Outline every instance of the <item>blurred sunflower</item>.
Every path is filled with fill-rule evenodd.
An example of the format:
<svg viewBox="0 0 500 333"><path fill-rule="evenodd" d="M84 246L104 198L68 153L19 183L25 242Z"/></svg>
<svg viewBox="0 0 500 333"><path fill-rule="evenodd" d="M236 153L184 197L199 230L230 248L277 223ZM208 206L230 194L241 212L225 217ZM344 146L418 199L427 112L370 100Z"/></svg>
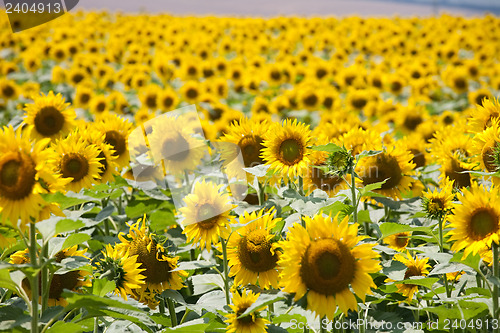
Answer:
<svg viewBox="0 0 500 333"><path fill-rule="evenodd" d="M486 247L491 247L492 242L499 243L500 220L500 196L499 189L493 185L488 189L473 182L470 189L463 189L463 193L458 194L459 204L454 204L454 213L449 219L452 230L448 232L449 242L454 242L451 249L456 252L464 249L464 257L466 257L471 253L475 255L480 251Z"/></svg>
<svg viewBox="0 0 500 333"><path fill-rule="evenodd" d="M119 167L125 167L129 162L128 141L128 137L132 129L132 124L127 120L121 118L115 114L107 114L99 117L94 124L95 128L105 133L105 142L113 147L113 155L117 157L116 162Z"/></svg>
<svg viewBox="0 0 500 333"><path fill-rule="evenodd" d="M394 260L398 261L402 263L407 267L403 279L408 279L414 276L425 276L429 273L428 269L431 267L428 263L428 258L419 258L417 257L413 258L410 254L406 253L406 255L400 254L394 255ZM397 289L403 296L407 297L408 303L413 299L413 295L418 291L418 286L413 284L406 283L404 284L396 284ZM387 279L386 282L394 280Z"/></svg>
<svg viewBox="0 0 500 333"><path fill-rule="evenodd" d="M50 91L47 95L41 94L35 98L33 104L26 104L25 110L26 112L25 122L31 130L32 137L36 139L48 138L55 139L59 138L70 132L75 125L75 121L76 115L73 109L69 108L70 103L65 103L65 100L61 94L54 95L53 91Z"/></svg>
<svg viewBox="0 0 500 333"><path fill-rule="evenodd" d="M251 306L257 301L259 294L256 294L251 291L243 290L241 296L238 291L232 292L232 299L233 305L229 305L233 312L227 315L225 322L229 324L226 330L227 333L242 333L263 332L267 332L267 328L266 325L270 323L267 319L263 318L259 315L259 311L265 310L265 306L260 308L248 315L241 318L238 318Z"/></svg>
<svg viewBox="0 0 500 333"><path fill-rule="evenodd" d="M308 125L295 121L286 120L281 124L273 124L269 129L268 134L263 141L264 148L261 156L271 168L277 171L283 176L291 178L304 175L310 163L309 155L311 150L308 147L312 142L311 131Z"/></svg>
<svg viewBox="0 0 500 333"><path fill-rule="evenodd" d="M103 257L100 261L96 262L95 273L96 277L100 279L106 279L115 282L116 287L114 291L115 295L121 295L123 299L127 300L127 295L131 295L135 289L141 288L144 284L145 276L140 273L144 271L144 269L139 268L141 264L137 262L137 256L131 256L127 253L124 253L117 248L107 244L104 251L102 251Z"/></svg>
<svg viewBox="0 0 500 333"><path fill-rule="evenodd" d="M227 238L230 232L229 222L235 219L228 214L233 207L230 202L230 198L228 194L222 192L223 185L218 185L204 180L195 184L192 193L188 194L184 199L186 206L179 209L184 218L183 224L185 227L183 232L187 237L187 242L199 243L201 250L205 248L210 252L211 244L218 244L218 237Z"/></svg>
<svg viewBox="0 0 500 333"><path fill-rule="evenodd" d="M307 293L307 308L315 312L316 316L325 316L332 321L338 305L343 314L347 314L348 310L357 310L357 301L349 286L351 286L355 294L364 302L367 293L371 293L370 288L375 286L369 273L379 272L380 267L377 253L371 249L375 244L364 243L357 245L365 237L357 236L358 224L349 225L347 216L340 222L335 218L317 215L312 218L305 216L306 228L296 223L288 230L287 239L281 243L283 252L278 263L281 267L280 282L285 292L296 294L293 300L297 301Z"/></svg>
<svg viewBox="0 0 500 333"><path fill-rule="evenodd" d="M53 193L62 189L68 182L56 174L54 166L52 162L55 158L55 154L46 148L49 139L39 140L36 144L22 137L21 129L15 130L11 127L4 127L0 134L0 210L2 222L10 221L13 226L17 226L18 219L21 219L23 228L33 218L37 221L46 214L45 207L55 213L62 214L55 204L49 204L42 198L41 193Z"/></svg>
<svg viewBox="0 0 500 333"><path fill-rule="evenodd" d="M62 177L71 179L71 182L66 185L66 189L71 191L78 192L83 188L91 188L96 179L99 179L99 174L102 170L101 158L98 157L100 153L96 145L89 145L85 138L79 135L78 131L73 132L65 139L56 141L54 148L57 154L55 160L57 171Z"/></svg>
<svg viewBox="0 0 500 333"><path fill-rule="evenodd" d="M397 251L401 251L405 250L409 243L412 233L410 232L400 232L402 233L397 233L384 238L384 242L391 248Z"/></svg>
<svg viewBox="0 0 500 333"><path fill-rule="evenodd" d="M169 111L170 111L176 108L179 103L179 98L176 92L172 89L165 89L158 93L158 98L157 102L158 106L162 112Z"/></svg>
<svg viewBox="0 0 500 333"><path fill-rule="evenodd" d="M475 133L481 132L488 127L491 126L492 122L500 117L500 101L496 98L491 98L483 101L482 105L477 105L471 116L468 122L469 131Z"/></svg>
<svg viewBox="0 0 500 333"><path fill-rule="evenodd" d="M90 287L92 283L89 277L90 273L85 270L73 270L63 274L53 274L50 284L48 296L48 306L55 306L59 305L63 306L67 305L67 301L61 296L65 288L71 291L80 291L80 287ZM85 255L86 250L77 250L78 246L76 245L72 247L62 250L55 254L55 262L60 263L66 258L75 257L81 257L89 260ZM22 264L30 262L29 250L27 248L26 250L18 251L11 255L9 263L13 264ZM27 278L22 280L22 286L31 299L31 288ZM41 300L41 295L39 295L39 299ZM38 291L41 291L39 287Z"/></svg>
<svg viewBox="0 0 500 333"><path fill-rule="evenodd" d="M239 221L244 226L238 229L230 235L227 246L228 263L231 268L230 272L230 276L235 276L235 285L257 284L257 279L260 287L264 289L271 287L278 288L278 277L277 262L281 252L277 249L278 245L274 240L275 236L271 231L281 219L274 217L275 213L273 210L266 212L263 209L257 212L244 212Z"/></svg>
<svg viewBox="0 0 500 333"><path fill-rule="evenodd" d="M174 174L181 174L188 170L192 170L199 166L207 148L205 142L199 138L195 137L185 123L176 118L165 116L156 118L152 126L152 133L148 135L148 139L154 160L158 163L163 163L165 169Z"/></svg>
<svg viewBox="0 0 500 333"><path fill-rule="evenodd" d="M114 152L113 147L109 144L105 142L105 134L98 130L94 128L92 124L87 124L85 130L81 133L88 145L95 145L99 153L98 157L100 165L100 169L98 173L98 177L93 180L98 181L103 183L110 182L114 181L114 177L117 173L117 165L115 161L118 158L113 154Z"/></svg>
<svg viewBox="0 0 500 333"><path fill-rule="evenodd" d="M18 95L19 91L17 84L12 80L11 80L4 78L0 78L0 97L6 100L16 99Z"/></svg>
<svg viewBox="0 0 500 333"><path fill-rule="evenodd" d="M138 292L145 291L146 288L153 292L161 292L168 289L178 290L183 287L182 278L187 276L186 272L181 270L173 272L177 267L177 262L179 258L170 256L165 248L159 243L155 234L149 232L146 227L145 219L140 219L135 223L130 225L130 229L128 234L124 236L121 234L118 236L122 243L116 245L117 249L123 253L127 253L131 256L137 256L137 261L140 265L139 268L144 270L140 273L145 276L144 284Z"/></svg>

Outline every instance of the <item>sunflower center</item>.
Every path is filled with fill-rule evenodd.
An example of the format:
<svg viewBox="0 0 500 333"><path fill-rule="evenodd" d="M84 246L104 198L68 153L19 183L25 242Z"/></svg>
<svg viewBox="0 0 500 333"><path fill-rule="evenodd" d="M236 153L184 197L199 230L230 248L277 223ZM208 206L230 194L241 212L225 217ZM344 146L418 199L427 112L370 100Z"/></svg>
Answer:
<svg viewBox="0 0 500 333"><path fill-rule="evenodd" d="M173 104L173 98L170 96L168 96L164 98L162 102L164 107L166 108L170 108Z"/></svg>
<svg viewBox="0 0 500 333"><path fill-rule="evenodd" d="M197 98L198 96L198 91L196 89L192 88L191 88L187 90L186 95L188 98L193 99Z"/></svg>
<svg viewBox="0 0 500 333"><path fill-rule="evenodd" d="M7 85L2 88L2 94L7 98L8 98L12 97L15 93L15 91L13 87L9 85Z"/></svg>
<svg viewBox="0 0 500 333"><path fill-rule="evenodd" d="M189 152L190 146L187 140L179 134L174 138L170 138L164 141L162 147L162 157L168 160L175 161L183 161L189 156Z"/></svg>
<svg viewBox="0 0 500 333"><path fill-rule="evenodd" d="M130 256L137 255L137 263L141 263L140 269L146 269L141 273L146 277L145 282L153 284L160 284L165 281L168 281L171 275L171 270L174 269L168 261L159 259L163 257L161 253L158 253L157 244L154 240L146 238L138 238L130 243ZM147 247L151 241L150 252Z"/></svg>
<svg viewBox="0 0 500 333"><path fill-rule="evenodd" d="M415 130L417 126L421 124L423 121L422 117L418 115L409 115L405 118L404 123L404 127L411 131Z"/></svg>
<svg viewBox="0 0 500 333"><path fill-rule="evenodd" d="M34 122L35 127L37 131L44 136L51 136L58 133L62 129L64 125L65 120L63 115L60 110L53 106L47 106L42 108L41 108L35 117Z"/></svg>
<svg viewBox="0 0 500 333"><path fill-rule="evenodd" d="M306 96L303 101L305 105L310 106L314 106L316 105L318 101L318 97L314 94L309 94L311 95Z"/></svg>
<svg viewBox="0 0 500 333"><path fill-rule="evenodd" d="M459 89L462 90L466 88L467 87L467 83L465 79L460 77L454 80L454 86Z"/></svg>
<svg viewBox="0 0 500 333"><path fill-rule="evenodd" d="M396 158L385 154L381 154L374 157L376 160L375 166L369 166L369 170L366 170L364 177L362 177L363 183L365 185L383 181L386 179L388 180L381 186L381 190L391 189L397 186L402 178L402 172L398 162Z"/></svg>
<svg viewBox="0 0 500 333"><path fill-rule="evenodd" d="M319 239L311 243L304 254L301 261L300 276L308 288L323 295L333 295L346 289L353 280L355 272L355 259L348 247L344 244L337 240L331 239Z"/></svg>
<svg viewBox="0 0 500 333"><path fill-rule="evenodd" d="M103 151L102 150L98 156L99 160L100 158L99 163L101 164L102 168L99 172L99 176L103 176L106 172L108 168L108 163L105 155Z"/></svg>
<svg viewBox="0 0 500 333"><path fill-rule="evenodd" d="M89 164L87 159L82 155L78 153L72 153L64 156L60 164L60 169L64 178L72 177L73 178L72 182L76 182L80 180L85 177L88 173L89 169Z"/></svg>
<svg viewBox="0 0 500 333"><path fill-rule="evenodd" d="M490 234L499 231L499 226L498 224L499 220L499 216L492 210L488 208L480 208L474 212L470 218L469 228L470 234L474 240L481 240Z"/></svg>
<svg viewBox="0 0 500 333"><path fill-rule="evenodd" d="M495 164L495 159L494 157L495 151L494 147L490 146L488 146L483 149L482 154L482 159L485 166L488 172L494 172L497 170L497 166ZM497 148L498 144L499 143L494 143L495 148Z"/></svg>
<svg viewBox="0 0 500 333"><path fill-rule="evenodd" d="M272 244L267 240L268 233L264 230L254 230L244 237L241 237L238 248L238 257L243 266L247 269L254 272L264 272L275 268L278 260L277 253L271 254Z"/></svg>
<svg viewBox="0 0 500 333"><path fill-rule="evenodd" d="M297 139L292 138L284 140L280 145L279 152L280 160L285 164L289 165L293 165L297 163L302 159L303 153L303 148L301 144Z"/></svg>
<svg viewBox="0 0 500 333"><path fill-rule="evenodd" d="M19 200L25 198L30 194L35 183L36 170L35 169L35 163L29 155L22 153L8 153L0 158L0 196L12 200Z"/></svg>
<svg viewBox="0 0 500 333"><path fill-rule="evenodd" d="M113 146L114 151L114 156L119 156L123 154L126 150L126 141L124 137L118 132L113 130L109 131L107 131L105 137L105 142Z"/></svg>
<svg viewBox="0 0 500 333"><path fill-rule="evenodd" d="M259 136L255 135L246 135L238 142L238 146L239 146L242 152L245 167L252 167L264 163L260 155L261 152L264 147L262 143L263 143L263 139Z"/></svg>
<svg viewBox="0 0 500 333"><path fill-rule="evenodd" d="M335 190L335 188L341 184L343 180L340 176L332 175L325 174L320 168L312 167L311 174L311 180L316 187L324 191L330 191Z"/></svg>
<svg viewBox="0 0 500 333"><path fill-rule="evenodd" d="M413 163L415 163L417 168L420 167L425 166L426 162L425 156L424 153L423 153L417 149L410 149L410 151L413 155L414 156L412 160Z"/></svg>
<svg viewBox="0 0 500 333"><path fill-rule="evenodd" d="M212 229L216 223L218 218L218 212L214 206L210 204L206 203L199 208L197 216L198 224L199 227L206 230Z"/></svg>
<svg viewBox="0 0 500 333"><path fill-rule="evenodd" d="M357 98L353 98L351 102L353 107L354 106L356 109L360 109L367 105L367 100L365 98L361 97L355 97Z"/></svg>
<svg viewBox="0 0 500 333"><path fill-rule="evenodd" d="M239 319L237 319L238 323L242 325L248 325L253 323L254 321L254 314L250 314L246 316ZM241 306L236 313L236 317L238 317L244 313L248 308L250 306Z"/></svg>
<svg viewBox="0 0 500 333"><path fill-rule="evenodd" d="M147 107L151 109L155 109L157 106L157 99L155 95L148 95L146 99L146 103Z"/></svg>
<svg viewBox="0 0 500 333"><path fill-rule="evenodd" d="M403 248L404 246L405 248L408 243L408 236L405 234L404 234L400 233L402 234L397 234L395 238L395 244L399 247Z"/></svg>
<svg viewBox="0 0 500 333"><path fill-rule="evenodd" d="M451 162L450 168L445 171L445 176L446 176L451 179L449 180L454 180L454 188L458 188L467 187L471 185L471 182L470 173L465 172L463 171L468 171L467 169L463 168L455 158L453 158Z"/></svg>

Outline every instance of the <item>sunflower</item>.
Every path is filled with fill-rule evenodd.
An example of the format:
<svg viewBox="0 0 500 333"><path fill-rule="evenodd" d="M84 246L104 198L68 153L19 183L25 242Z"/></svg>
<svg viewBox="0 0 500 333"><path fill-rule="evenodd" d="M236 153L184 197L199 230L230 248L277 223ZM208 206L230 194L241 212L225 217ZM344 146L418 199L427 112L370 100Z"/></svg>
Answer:
<svg viewBox="0 0 500 333"><path fill-rule="evenodd" d="M429 272L430 265L428 265L428 258L420 258L416 257L414 258L410 255L407 252L405 257L403 254L398 254L394 255L394 259L402 263L407 267L404 276L405 280L410 278L414 276L426 276ZM413 284L395 284L398 290L403 296L407 297L408 303L413 299L413 295L418 291L418 286ZM387 278L386 282L394 280L388 279Z"/></svg>
<svg viewBox="0 0 500 333"><path fill-rule="evenodd" d="M270 232L281 219L274 217L274 211L270 211L265 213L263 208L261 211L251 213L245 212L240 217L239 224L245 225L232 233L228 241L227 250L229 265L231 267L230 276L235 276L235 284L239 285L256 284L258 279L260 288L278 288L278 277L277 262L281 253L277 248L277 243L273 242L275 235Z"/></svg>
<svg viewBox="0 0 500 333"><path fill-rule="evenodd" d="M140 268L141 264L137 262L137 256L131 256L127 253L124 253L117 248L107 244L104 251L101 253L105 256L100 261L96 263L96 277L100 279L106 279L110 281L114 281L116 287L114 291L115 295L120 295L127 301L127 295L131 295L134 290L141 288L144 284L145 276L140 273L145 270Z"/></svg>
<svg viewBox="0 0 500 333"><path fill-rule="evenodd" d="M226 329L226 333L242 333L263 332L267 332L267 328L266 325L270 323L267 319L263 318L259 315L259 311L265 310L265 306L260 308L248 315L241 318L238 318L251 306L257 301L259 294L256 294L250 291L243 290L241 296L238 291L232 292L232 301L234 305L229 305L234 312L226 315L227 320L224 321L230 325Z"/></svg>
<svg viewBox="0 0 500 333"><path fill-rule="evenodd" d="M468 99L470 104L474 106L482 106L483 101L486 99L491 99L492 95L488 88L481 88L473 92L469 92L468 95Z"/></svg>
<svg viewBox="0 0 500 333"><path fill-rule="evenodd" d="M20 217L23 226L30 221L30 217L38 221L44 213L45 208L53 209L56 213L56 206L45 202L40 194L47 193L53 193L62 189L68 182L55 174L55 168L52 162L55 157L54 153L45 148L48 143L48 139L38 141L36 144L21 136L21 128L16 131L11 127L4 127L0 134L0 210L2 223L8 221L15 227Z"/></svg>
<svg viewBox="0 0 500 333"><path fill-rule="evenodd" d="M81 287L91 287L91 280L86 278L91 274L84 270L73 270L63 274L54 274L51 279L48 297L48 306L55 306L59 305L63 306L67 305L67 301L61 296L65 288L72 291L79 291ZM77 250L78 246L76 245L72 247L62 250L55 254L55 261L58 263L67 258L74 257L81 257L88 259L85 255L86 250ZM11 255L9 262L13 264L22 264L30 262L29 251L27 249L22 251L18 251ZM22 282L22 286L31 299L31 287L26 277ZM39 298L41 301L41 297L39 294Z"/></svg>
<svg viewBox="0 0 500 333"><path fill-rule="evenodd" d="M385 243L387 243L389 247L393 249L401 252L401 251L405 250L409 243L412 233L410 232L400 232L402 233L397 233L384 238Z"/></svg>
<svg viewBox="0 0 500 333"><path fill-rule="evenodd" d="M394 145L385 149L378 155L362 158L357 165L356 171L361 178L364 186L386 180L379 189L373 191L397 199L401 199L401 193L409 191L410 186L415 180L409 175L416 165L411 162L412 156L410 152L403 146Z"/></svg>
<svg viewBox="0 0 500 333"><path fill-rule="evenodd" d="M95 178L96 182L98 180L103 183L110 182L114 181L114 177L117 173L117 166L116 162L115 162L117 158L114 154L113 147L109 144L105 142L105 134L99 131L92 126L92 124L88 124L86 128L82 133L82 137L87 141L87 145L95 145L99 153L97 157L99 159L100 167L97 178Z"/></svg>
<svg viewBox="0 0 500 333"><path fill-rule="evenodd" d="M6 100L13 100L17 98L19 91L17 84L12 80L6 79L4 78L0 78L0 97Z"/></svg>
<svg viewBox="0 0 500 333"><path fill-rule="evenodd" d="M110 103L108 97L104 95L93 95L91 99L89 105L89 109L92 114L101 114L107 112L110 108Z"/></svg>
<svg viewBox="0 0 500 333"><path fill-rule="evenodd" d="M70 134L66 139L56 141L54 148L57 154L56 161L56 165L57 171L62 177L71 179L70 183L66 185L66 189L71 191L78 192L83 188L91 188L95 179L99 179L99 174L102 170L101 158L98 157L100 153L96 145L89 145L86 139L80 135L78 130Z"/></svg>
<svg viewBox="0 0 500 333"><path fill-rule="evenodd" d="M207 149L204 141L194 136L186 122L170 116L164 115L155 118L152 127L152 133L148 135L148 139L151 149L153 157L156 163L163 163L165 169L170 172L175 174L179 174L183 173L187 170L192 170L199 166L202 159Z"/></svg>
<svg viewBox="0 0 500 333"><path fill-rule="evenodd" d="M161 292L167 289L179 290L183 287L182 278L188 275L186 272L181 270L173 272L177 265L179 257L173 257L169 256L165 248L156 240L157 236L146 229L145 219L139 221L130 226L130 231L125 237L121 234L118 236L122 243L116 247L124 253L128 252L131 257L137 255L137 261L140 265L139 268L145 270L141 273L145 276L144 284L138 292L140 293L148 288L152 292Z"/></svg>
<svg viewBox="0 0 500 333"><path fill-rule="evenodd" d="M196 81L188 81L181 87L180 92L184 100L188 102L189 103L193 103L197 102L201 94L200 87L199 83Z"/></svg>
<svg viewBox="0 0 500 333"><path fill-rule="evenodd" d="M293 177L302 176L306 172L310 163L309 155L311 150L308 147L312 140L310 127L302 123L298 123L296 119L294 121L286 120L281 124L273 124L269 129L268 134L264 139L263 143L264 147L262 154L260 155L272 169L279 172L283 176Z"/></svg>
<svg viewBox="0 0 500 333"><path fill-rule="evenodd" d="M132 124L127 120L121 118L115 114L107 114L99 117L95 123L95 128L104 133L105 133L105 142L113 147L113 155L117 157L116 162L119 167L125 167L129 162L128 141L128 137L132 129Z"/></svg>
<svg viewBox="0 0 500 333"><path fill-rule="evenodd" d="M483 131L477 133L474 137L471 151L475 156L475 160L479 162L481 169L487 172L496 172L498 169L498 153L500 150L500 125L499 120L495 119L490 126ZM495 183L499 180L495 175L494 179Z"/></svg>
<svg viewBox="0 0 500 333"><path fill-rule="evenodd" d="M326 316L332 321L338 305L345 315L349 309L357 311L357 301L349 286L364 303L366 293L371 293L370 288L375 286L369 273L379 272L380 266L377 258L378 254L372 250L373 244L365 243L357 245L365 237L357 236L358 224L349 225L347 216L339 223L336 217L317 215L312 218L305 216L306 228L296 223L289 229L286 241L283 241L281 245L283 252L278 263L282 269L280 275L280 282L285 292L295 293L294 301L299 301L307 292L307 308L315 312L317 316Z"/></svg>
<svg viewBox="0 0 500 333"><path fill-rule="evenodd" d="M25 122L31 130L32 136L37 139L46 138L56 139L65 135L70 132L75 125L75 121L76 115L73 109L67 107L71 104L65 102L65 100L61 94L54 95L53 91L50 91L47 95L41 94L34 99L34 103L26 105L24 109L26 112Z"/></svg>
<svg viewBox="0 0 500 333"><path fill-rule="evenodd" d="M142 88L139 92L139 98L143 107L147 108L151 110L155 110L159 107L158 103L158 99L160 94L162 90L158 85L152 84Z"/></svg>
<svg viewBox="0 0 500 333"><path fill-rule="evenodd" d="M499 244L500 219L500 196L499 189L493 185L488 189L473 182L470 189L464 189L462 194L457 195L461 204L454 204L454 214L449 219L452 230L448 232L449 240L454 242L451 249L456 252L464 249L464 257L466 257L471 253L476 254L486 247L491 247L493 241Z"/></svg>
<svg viewBox="0 0 500 333"><path fill-rule="evenodd" d="M487 128L487 127L491 126L494 120L498 120L500 116L500 103L498 99L493 97L493 98L484 100L481 105L477 105L471 116L468 122L469 131L473 133L477 133L481 132Z"/></svg>
<svg viewBox="0 0 500 333"><path fill-rule="evenodd" d="M92 88L88 87L84 85L79 85L76 90L75 96L74 98L74 102L73 102L75 107L83 108L87 108L91 100L94 93Z"/></svg>
<svg viewBox="0 0 500 333"><path fill-rule="evenodd" d="M430 189L425 192L423 196L422 205L424 210L428 217L436 219L441 219L446 215L450 213L453 207L453 201L455 196L453 192L453 180L450 181L448 177L441 181L440 191L436 187L432 192Z"/></svg>
<svg viewBox="0 0 500 333"><path fill-rule="evenodd" d="M159 91L157 103L159 108L164 112L166 111L170 111L175 109L179 103L179 98L176 92L172 89L165 89L160 92Z"/></svg>
<svg viewBox="0 0 500 333"><path fill-rule="evenodd" d="M221 192L223 185L218 185L204 180L195 184L193 192L187 195L184 199L186 206L179 209L184 218L183 224L185 227L183 233L187 235L187 242L200 243L201 250L205 248L210 252L211 244L218 244L218 237L227 238L231 229L228 224L234 218L229 215L230 210L234 207L230 203L230 198L228 194Z"/></svg>
<svg viewBox="0 0 500 333"><path fill-rule="evenodd" d="M265 148L263 144L265 135L269 127L268 121L260 122L253 119L243 118L237 123L234 123L230 125L221 140L226 142L230 142L238 145L242 155L245 167L249 168L265 163L261 156L264 148Z"/></svg>

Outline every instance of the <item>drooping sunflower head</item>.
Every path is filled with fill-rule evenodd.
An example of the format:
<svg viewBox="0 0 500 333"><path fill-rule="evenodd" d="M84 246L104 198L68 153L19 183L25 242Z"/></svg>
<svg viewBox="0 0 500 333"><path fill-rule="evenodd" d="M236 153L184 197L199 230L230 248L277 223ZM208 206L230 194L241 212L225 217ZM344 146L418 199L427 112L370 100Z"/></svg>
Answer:
<svg viewBox="0 0 500 333"><path fill-rule="evenodd" d="M384 181L380 188L373 191L397 199L401 199L401 193L406 192L410 190L410 186L415 180L409 175L416 165L411 162L412 158L411 153L407 150L405 146L399 146L395 145L385 149L378 155L366 157L361 159L356 167L356 171L360 176L364 186Z"/></svg>
<svg viewBox="0 0 500 333"><path fill-rule="evenodd" d="M154 119L152 126L152 133L148 135L148 139L154 160L158 163L162 163L167 171L174 174L181 174L188 170L192 170L199 166L202 159L206 151L206 146L204 141L198 137L187 127L185 123L180 124L179 119L166 116L162 116Z"/></svg>
<svg viewBox="0 0 500 333"><path fill-rule="evenodd" d="M261 211L251 213L245 212L240 218L239 223L245 226L236 230L229 238L227 247L229 264L231 268L230 275L235 277L235 283L239 285L254 284L258 281L261 288L278 287L278 277L277 262L281 253L277 248L278 244L274 241L275 235L270 232L281 219L279 218L274 218L274 211L265 212L263 208Z"/></svg>
<svg viewBox="0 0 500 333"><path fill-rule="evenodd" d="M229 324L226 331L229 333L248 332L267 332L267 328L266 325L270 323L267 319L260 317L259 312L265 309L265 307L257 309L256 311L246 316L239 318L247 309L257 301L259 294L256 294L251 291L243 290L241 295L238 291L232 292L232 300L233 304L229 307L234 311L226 316L227 320L224 321Z"/></svg>
<svg viewBox="0 0 500 333"><path fill-rule="evenodd" d="M276 124L270 127L268 134L263 142L264 148L261 156L270 167L283 176L292 178L303 175L306 171L310 162L309 158L310 152L309 146L312 140L311 136L311 132L308 126L302 123L296 121L287 120L282 124Z"/></svg>
<svg viewBox="0 0 500 333"><path fill-rule="evenodd" d="M357 224L348 225L348 216L340 222L335 218L317 215L312 218L305 217L306 229L297 223L289 229L286 241L282 242L281 247L284 251L278 263L282 269L280 275L280 282L285 292L294 293L296 301L307 294L307 308L315 312L317 316L326 316L332 321L337 306L346 314L349 309L357 310L357 303L355 297L350 288L364 301L366 294L371 292L370 288L375 286L369 274L376 272L381 268L377 259L378 255L372 248L375 244L359 243L365 237L357 236L358 228Z"/></svg>
<svg viewBox="0 0 500 333"><path fill-rule="evenodd" d="M432 191L430 189L425 192L423 196L423 200L422 204L424 211L428 217L435 219L440 219L451 212L453 205L452 201L454 200L453 185L454 181L450 181L449 178L445 178L441 183L440 189L436 188Z"/></svg>
<svg viewBox="0 0 500 333"><path fill-rule="evenodd" d="M133 290L141 288L144 284L145 276L140 273L145 270L138 267L142 264L137 263L137 256L131 256L127 253L124 253L117 248L108 244L103 252L104 257L100 261L96 263L95 271L96 276L101 279L106 279L110 281L114 281L116 287L114 291L116 295L120 295L127 301L127 296L132 294Z"/></svg>
<svg viewBox="0 0 500 333"><path fill-rule="evenodd" d="M219 236L227 239L230 229L228 223L235 218L229 215L233 207L230 196L222 190L223 185L217 185L212 182L203 180L195 184L192 193L188 194L184 199L186 206L179 209L184 219L183 224L185 227L183 233L187 235L187 241L200 244L201 249L206 248L209 252L212 244L217 244Z"/></svg>
<svg viewBox="0 0 500 333"><path fill-rule="evenodd" d="M475 157L475 160L479 162L481 169L487 172L496 172L500 165L499 165L500 139L500 124L498 119L495 119L490 126L481 132L478 133L474 136L472 148L471 150Z"/></svg>
<svg viewBox="0 0 500 333"><path fill-rule="evenodd" d="M454 204L454 214L449 217L451 230L448 234L450 241L454 241L452 248L453 251L459 251L463 249L465 258L471 253L475 254L486 247L491 247L492 242L499 243L500 221L500 196L499 189L493 185L488 189L473 182L470 189L463 189L463 194L458 194L459 204Z"/></svg>
<svg viewBox="0 0 500 333"><path fill-rule="evenodd" d="M177 290L183 288L182 277L188 276L184 270L172 272L173 269L177 268L177 262L179 258L170 256L165 248L159 243L158 238L155 234L149 232L143 219L141 225L141 220L131 225L129 233L125 236L121 234L118 236L122 243L117 245L118 249L124 253L128 252L130 256L137 256L137 261L140 265L139 268L144 270L141 274L145 276L145 283L138 292L140 293L144 291L148 288L150 292L161 292L167 289Z"/></svg>
<svg viewBox="0 0 500 333"><path fill-rule="evenodd" d="M77 130L64 139L56 141L54 148L57 154L56 161L56 167L59 174L64 178L71 179L70 183L66 187L67 189L78 193L82 188L91 188L96 179L99 179L99 173L103 171L99 156L100 153L96 145L89 145L87 141L84 137L79 135Z"/></svg>
<svg viewBox="0 0 500 333"><path fill-rule="evenodd" d="M55 155L51 150L47 149L48 139L41 140L35 144L22 135L21 128L16 131L11 127L4 127L0 134L0 214L2 222L9 221L15 227L20 218L23 226L33 218L38 221L43 214L46 207L53 207L43 199L40 194L45 193L52 193L62 189L68 183L55 173L53 162Z"/></svg>
<svg viewBox="0 0 500 333"><path fill-rule="evenodd" d="M428 258L419 258L417 257L413 258L410 254L406 253L406 255L400 254L396 254L393 259L403 263L407 267L403 279L405 280L415 276L425 276L429 273L428 269L431 267L428 263ZM403 296L407 297L408 302L411 302L415 293L418 291L418 286L413 284L396 284L398 290ZM388 281L392 281L389 278Z"/></svg>
<svg viewBox="0 0 500 333"><path fill-rule="evenodd" d="M384 238L385 243L387 243L389 247L393 249L398 251L402 251L405 250L409 243L411 236L412 232L400 232L402 233L397 233Z"/></svg>
<svg viewBox="0 0 500 333"><path fill-rule="evenodd" d="M59 138L67 134L74 126L76 115L73 109L67 107L71 104L65 102L65 100L61 94L54 95L53 91L50 91L47 95L41 94L35 98L33 104L27 104L25 108L26 114L25 122L31 130L32 136L37 139L48 138L54 139Z"/></svg>

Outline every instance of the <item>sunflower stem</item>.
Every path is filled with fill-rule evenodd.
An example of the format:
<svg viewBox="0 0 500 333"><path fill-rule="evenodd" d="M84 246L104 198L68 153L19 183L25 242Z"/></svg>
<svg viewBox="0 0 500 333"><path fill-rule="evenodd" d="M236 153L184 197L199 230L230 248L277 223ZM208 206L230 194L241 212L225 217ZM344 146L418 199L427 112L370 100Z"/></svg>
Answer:
<svg viewBox="0 0 500 333"><path fill-rule="evenodd" d="M229 278L227 252L227 244L225 240L221 237L221 242L223 253L223 260L224 280L224 289L226 301L226 303L229 307L230 303L229 288Z"/></svg>
<svg viewBox="0 0 500 333"><path fill-rule="evenodd" d="M303 181L303 180L302 176L298 176L298 191L301 196L304 196Z"/></svg>
<svg viewBox="0 0 500 333"><path fill-rule="evenodd" d="M168 298L167 299L167 304L169 311L169 312L171 319L171 326L173 327L177 326L177 320L174 303L173 303L172 299Z"/></svg>
<svg viewBox="0 0 500 333"><path fill-rule="evenodd" d="M185 312L182 318L181 319L180 323L179 323L180 325L183 324L187 317L187 316L191 311L190 309L186 308Z"/></svg>
<svg viewBox="0 0 500 333"><path fill-rule="evenodd" d="M50 286L49 279L49 274L47 265L43 265L41 272L41 293L42 301L41 314L43 314L47 307L48 303L48 299ZM48 246L43 246L42 249L42 253L40 257L41 264L48 256Z"/></svg>
<svg viewBox="0 0 500 333"><path fill-rule="evenodd" d="M493 267L493 274L496 278L500 278L499 259L499 245L495 242L492 243ZM500 315L499 314L499 294L498 285L494 283L492 296L493 300L493 319L499 319ZM496 333L500 332L500 328L497 327L494 331Z"/></svg>
<svg viewBox="0 0 500 333"><path fill-rule="evenodd" d="M165 301L163 297L160 297L159 308L159 310L160 314L164 314L165 312Z"/></svg>
<svg viewBox="0 0 500 333"><path fill-rule="evenodd" d="M444 253L444 248L443 231L444 217L438 219L439 235L439 242L440 252L443 253ZM449 287L447 277L445 272L443 275L444 282L447 298L451 297L451 292Z"/></svg>
<svg viewBox="0 0 500 333"><path fill-rule="evenodd" d="M354 168L351 168L351 186L350 186L352 198L353 212L353 222L356 223L358 222L358 214L357 210L358 202L356 192L355 177L355 173ZM369 230L365 230L365 234L367 234Z"/></svg>
<svg viewBox="0 0 500 333"><path fill-rule="evenodd" d="M94 333L98 333L99 329L99 319L98 317L94 317L94 327L93 331Z"/></svg>
<svg viewBox="0 0 500 333"><path fill-rule="evenodd" d="M39 282L38 280L39 272L37 272L30 278L31 290L31 314L32 318L31 323L31 333L38 333L38 323L39 311L38 307L39 297ZM36 269L38 268L37 249L37 244L35 224L30 222L30 244L29 248L30 256L30 260L32 267Z"/></svg>
<svg viewBox="0 0 500 333"><path fill-rule="evenodd" d="M263 187L259 180L257 178L257 193L259 207L260 205L261 207L264 201L264 192Z"/></svg>

